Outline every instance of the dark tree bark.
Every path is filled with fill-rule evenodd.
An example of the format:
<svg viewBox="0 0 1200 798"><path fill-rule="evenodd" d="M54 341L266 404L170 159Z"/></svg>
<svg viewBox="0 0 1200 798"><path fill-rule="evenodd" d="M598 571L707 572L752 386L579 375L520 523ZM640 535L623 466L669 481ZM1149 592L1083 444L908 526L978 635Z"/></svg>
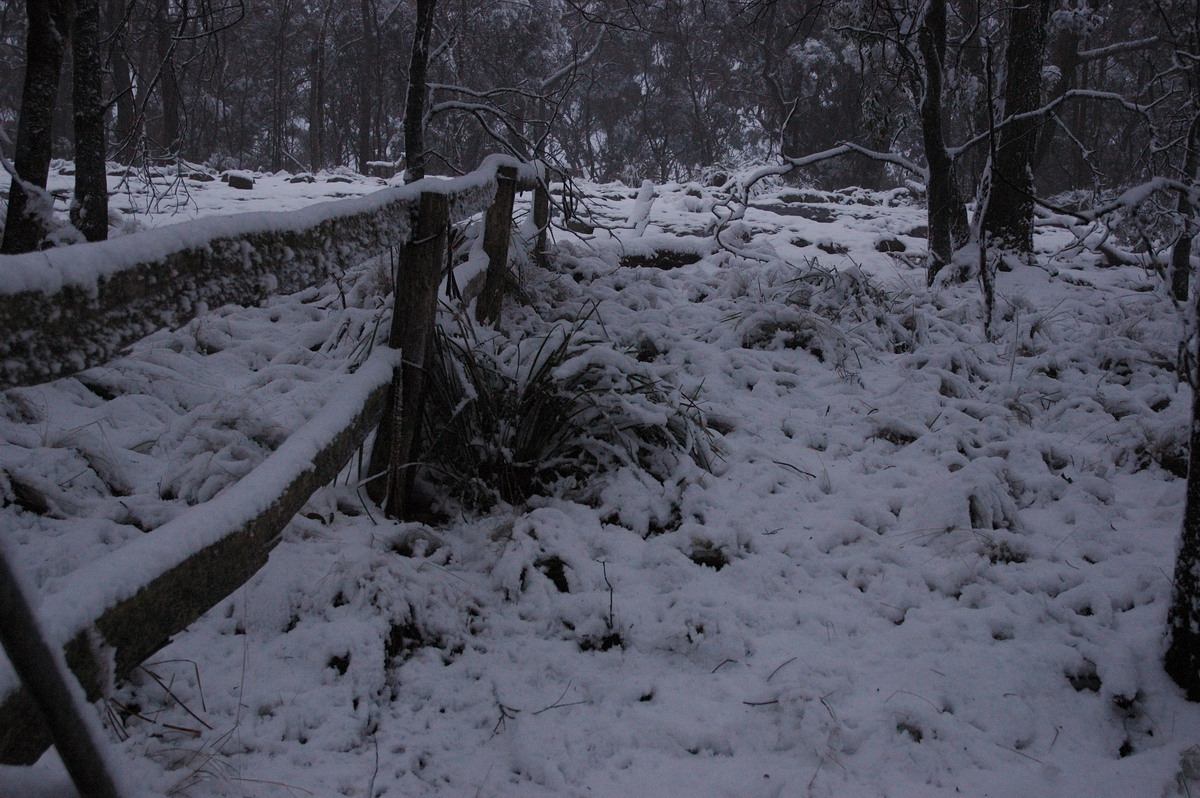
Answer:
<svg viewBox="0 0 1200 798"><path fill-rule="evenodd" d="M289 42L288 26L290 22L290 8L285 2L276 20L277 28L276 35L272 37L270 96L270 129L268 143L268 152L272 171L278 171L283 168L284 152L286 147L285 136L286 121L290 110L287 106L285 82L288 78L286 70L286 59Z"/></svg>
<svg viewBox="0 0 1200 798"><path fill-rule="evenodd" d="M26 69L15 147L14 167L21 180L42 189L46 186L51 153L51 128L55 99L59 85L63 56L70 32L71 17L69 0L29 0L26 4L28 23ZM30 198L18 181L14 180L11 187L3 242L0 246L0 253L11 254L33 251L39 248L49 232L36 198Z"/></svg>
<svg viewBox="0 0 1200 798"><path fill-rule="evenodd" d="M958 189L954 163L947 149L943 117L943 88L946 45L946 0L932 0L917 37L923 75L923 84L920 88L919 114L928 171L927 192L929 224L929 260L927 266L927 278L931 283L941 269L951 261L954 251L969 240L969 229L965 207Z"/></svg>
<svg viewBox="0 0 1200 798"><path fill-rule="evenodd" d="M1060 98L1069 90L1075 87L1077 73L1082 62L1079 55L1080 39L1078 30L1072 26L1060 26L1046 44L1046 57L1048 62L1056 68L1057 76L1048 93L1048 100ZM1044 124L1041 128L1031 169L1036 173L1052 149L1058 129L1056 124Z"/></svg>
<svg viewBox="0 0 1200 798"><path fill-rule="evenodd" d="M1174 577L1172 606L1168 614L1168 643L1164 664L1165 670L1186 693L1189 701L1200 701L1200 388L1193 372L1193 406L1190 436L1190 453L1183 524ZM1172 289L1177 299L1187 299L1192 239L1196 233L1195 210L1181 192L1178 206L1184 219L1185 228L1172 253ZM1189 183L1195 182L1200 164L1200 112L1194 112L1187 137L1183 179ZM1195 70L1190 75L1192 100L1200 94L1197 80L1200 70ZM1193 33L1200 36L1200 6L1194 8ZM1193 364L1200 350L1192 346ZM1200 308L1200 293L1196 294L1197 307Z"/></svg>
<svg viewBox="0 0 1200 798"><path fill-rule="evenodd" d="M135 94L122 29L126 23L125 16L126 12L124 0L107 0L106 18L103 22L108 33L114 40L109 49L108 67L112 77L116 114L113 126L114 144L112 158L122 164L132 163L136 154L139 135L139 125Z"/></svg>
<svg viewBox="0 0 1200 798"><path fill-rule="evenodd" d="M1032 166L1036 157L1039 131L1043 123L1041 116L1008 121L1000 129L995 161L992 167L992 186L983 225L995 247L1029 259L1033 252L1033 214L1034 202ZM1009 39L1005 58L1006 68L1003 119L1034 112L1041 104L1041 72L1045 54L1046 31L1051 3L1047 0L1018 0L1009 9Z"/></svg>
<svg viewBox="0 0 1200 798"><path fill-rule="evenodd" d="M425 119L428 92L427 84L430 43L436 0L417 0L416 24L411 55L404 124L406 180L410 182L424 178L426 157L424 137Z"/></svg>
<svg viewBox="0 0 1200 798"><path fill-rule="evenodd" d="M1180 191L1176 208L1177 215L1182 221L1182 230L1171 251L1170 279L1172 295L1178 301L1183 302L1188 299L1191 267L1191 249L1197 230L1195 212L1187 192ZM1182 180L1189 185L1195 185L1200 173L1200 112L1191 121L1186 139L1186 148L1182 173Z"/></svg>
<svg viewBox="0 0 1200 798"><path fill-rule="evenodd" d="M367 164L373 159L372 143L373 91L378 66L377 29L373 5L370 0L360 0L361 26L360 61L364 67L358 71L357 124L357 151L358 171L365 174L368 170Z"/></svg>
<svg viewBox="0 0 1200 798"><path fill-rule="evenodd" d="M309 135L308 139L310 170L317 171L325 166L325 72L326 50L324 38L324 25L312 43L310 54L310 86L308 118L309 122Z"/></svg>
<svg viewBox="0 0 1200 798"><path fill-rule="evenodd" d="M159 144L169 156L177 154L181 144L181 108L179 88L175 65L175 48L170 11L169 0L157 0L154 23L157 31L157 49L158 67L160 71L158 85L162 112L159 131Z"/></svg>
<svg viewBox="0 0 1200 798"><path fill-rule="evenodd" d="M1191 274L1191 252L1193 241L1198 232L1196 210L1188 191L1179 191L1175 213L1181 221L1182 227L1179 237L1172 248L1171 256L1170 279L1172 295L1178 302L1186 302L1190 290ZM1185 184L1193 189L1200 180L1200 65L1190 61L1190 67L1186 73L1190 103L1193 115L1186 135L1184 156L1180 177ZM1191 10L1191 19L1186 28L1186 36L1182 50L1193 51L1200 42L1200 3L1193 3Z"/></svg>
<svg viewBox="0 0 1200 798"><path fill-rule="evenodd" d="M959 80L977 80L982 88L973 98L974 102L964 109L964 116L970 120L973 130L980 131L988 129L990 120L990 110L992 99L988 76L990 65L988 59L989 45L985 37L985 19L980 0L957 0L955 13L960 17L967 30L966 36L957 46L958 56L957 69ZM976 179L984 174L989 153L986 148L976 147L962 154L959 161L960 171ZM978 183L969 189L973 193L978 194Z"/></svg>
<svg viewBox="0 0 1200 798"><path fill-rule="evenodd" d="M108 202L106 168L106 137L104 116L106 108L102 95L102 60L100 54L100 13L99 0L76 0L72 41L73 63L73 104L75 147L75 190L70 212L71 223L90 241L106 240L108 231Z"/></svg>
<svg viewBox="0 0 1200 798"><path fill-rule="evenodd" d="M1200 456L1200 390L1194 390L1189 461L1184 518L1174 577L1173 598L1167 621L1168 645L1164 662L1165 670L1177 684L1185 690L1189 701L1200 701Z"/></svg>

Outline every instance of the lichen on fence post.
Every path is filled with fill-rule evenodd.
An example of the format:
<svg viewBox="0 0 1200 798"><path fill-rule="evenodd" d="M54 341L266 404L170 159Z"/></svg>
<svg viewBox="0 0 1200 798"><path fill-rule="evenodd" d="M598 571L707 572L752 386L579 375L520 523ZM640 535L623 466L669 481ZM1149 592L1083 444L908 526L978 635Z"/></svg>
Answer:
<svg viewBox="0 0 1200 798"><path fill-rule="evenodd" d="M499 321L505 273L507 266L513 208L515 196L517 172L514 167L500 167L497 171L497 190L494 202L486 213L483 243L483 249L489 259L483 290L478 299L475 319L483 325Z"/></svg>
<svg viewBox="0 0 1200 798"><path fill-rule="evenodd" d="M550 197L547 174L545 180L539 180L534 190L533 213L533 218L537 231L537 237L534 249L534 260L539 267L544 268L548 265L547 244L550 216Z"/></svg>
<svg viewBox="0 0 1200 798"><path fill-rule="evenodd" d="M437 309L437 288L442 274L448 222L448 200L445 194L423 192L412 224L413 234L409 244L403 248L397 261L394 308L388 345L403 352L403 361L393 377L390 406L377 432L370 465L373 480L368 489L372 499L383 504L386 515L402 519L407 511L414 484L425 387L424 369Z"/></svg>

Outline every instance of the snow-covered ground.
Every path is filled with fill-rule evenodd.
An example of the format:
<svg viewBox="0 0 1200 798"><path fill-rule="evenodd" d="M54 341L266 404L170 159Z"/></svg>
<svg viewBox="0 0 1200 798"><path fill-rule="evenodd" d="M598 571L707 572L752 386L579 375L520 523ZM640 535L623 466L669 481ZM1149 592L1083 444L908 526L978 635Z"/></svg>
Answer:
<svg viewBox="0 0 1200 798"><path fill-rule="evenodd" d="M145 228L173 224L200 217L262 211L282 211L293 210L326 200L365 195L387 185L399 185L401 180L364 177L344 169L317 173L232 172L253 179L253 188L232 188L219 171L190 165L158 167L151 170L129 169L110 163L108 179L110 198L110 221L117 236ZM74 179L73 164L56 160L52 163L46 187L54 198L56 212L66 218ZM6 196L10 180L8 173L0 170L0 193Z"/></svg>
<svg viewBox="0 0 1200 798"><path fill-rule="evenodd" d="M533 335L577 319L701 405L721 456L711 472L688 468L664 485L624 468L587 489L588 503L552 496L431 527L389 522L344 481L321 491L291 525L263 571L178 638L100 708L126 774L149 793L211 796L1161 796L1200 793L1200 713L1160 670L1164 623L1181 512L1190 392L1175 368L1185 318L1152 275L1132 267L1098 269L1059 232L1039 233L1040 266L1000 274L994 335L985 337L977 285L923 288L923 211L900 196L765 194L725 238L740 254L709 246L710 195L697 187L660 186L644 236L622 226L639 215L633 188L594 185L590 236L559 232L555 270L524 269L530 309L506 308L513 327ZM227 308L147 339L109 368L0 396L1 522L16 540L20 565L48 596L62 589L76 569L154 528L243 475L330 398L386 313L377 296L381 269L367 263L329 285L251 309ZM0 769L0 795L52 794L64 778L51 753L33 770ZM300 191L282 177L257 180L258 209L295 208ZM669 247L701 258L673 269L619 264ZM199 210L233 210L233 190L207 182L192 192ZM332 184L351 194L370 185Z"/></svg>

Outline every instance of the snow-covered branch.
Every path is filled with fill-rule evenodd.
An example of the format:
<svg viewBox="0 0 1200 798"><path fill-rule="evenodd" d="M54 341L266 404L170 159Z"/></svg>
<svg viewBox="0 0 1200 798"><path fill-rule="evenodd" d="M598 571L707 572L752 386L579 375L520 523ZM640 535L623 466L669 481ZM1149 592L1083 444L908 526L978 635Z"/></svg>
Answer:
<svg viewBox="0 0 1200 798"><path fill-rule="evenodd" d="M604 38L603 29L589 50L542 80L541 85L542 92L550 92L556 85L593 59L600 49Z"/></svg>
<svg viewBox="0 0 1200 798"><path fill-rule="evenodd" d="M521 87L500 87L484 90L476 90L464 86L439 83L427 83L429 90L439 90L462 94L479 99L491 99L508 95L514 95L535 100L544 99L544 95Z"/></svg>
<svg viewBox="0 0 1200 798"><path fill-rule="evenodd" d="M845 142L835 147L819 152L799 157L782 156L782 163L763 165L744 174L738 180L739 192L746 193L757 183L768 176L780 176L802 168L846 155L859 155L870 159L889 163L912 173L925 180L928 172L916 163L895 153L872 150L852 142Z"/></svg>
<svg viewBox="0 0 1200 798"><path fill-rule="evenodd" d="M1155 193L1165 191L1179 192L1187 196L1194 206L1200 201L1200 191L1197 186L1191 185L1172 178L1157 176L1140 184L1131 187L1107 202L1089 209L1075 212L1055 207L1039 199L1038 204L1056 213L1072 217L1084 223L1098 220L1116 211L1132 209L1143 203Z"/></svg>
<svg viewBox="0 0 1200 798"><path fill-rule="evenodd" d="M1159 43L1160 39L1157 35L1144 38L1120 42L1080 51L1076 54L1080 61L1091 61L1116 55L1141 50Z"/></svg>
<svg viewBox="0 0 1200 798"><path fill-rule="evenodd" d="M1008 116L996 123L994 129L977 134L959 146L947 149L952 158L957 158L974 147L986 141L994 133L1015 122L1043 117L1051 113L1070 99L1087 99L1114 103L1125 109L1145 117L1149 115L1153 106L1136 103L1117 93L1104 91L1080 89L1072 89L1038 108L1025 113Z"/></svg>
<svg viewBox="0 0 1200 798"><path fill-rule="evenodd" d="M1094 207L1078 211L1057 207L1042 199L1037 200L1037 214L1039 223L1060 227L1070 231L1076 238L1080 246L1103 255L1110 265L1135 265L1142 266L1165 265L1155 253L1139 254L1120 249L1109 241L1110 231L1103 221L1107 216L1119 212L1131 212L1157 192L1173 192L1185 197L1186 201L1194 207L1200 205L1200 188L1172 178L1158 176L1129 188L1110 200Z"/></svg>

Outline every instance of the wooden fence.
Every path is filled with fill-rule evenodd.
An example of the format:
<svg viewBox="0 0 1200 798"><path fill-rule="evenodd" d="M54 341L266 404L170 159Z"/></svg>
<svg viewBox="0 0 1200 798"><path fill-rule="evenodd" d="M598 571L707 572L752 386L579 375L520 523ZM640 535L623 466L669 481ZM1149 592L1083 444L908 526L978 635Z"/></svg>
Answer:
<svg viewBox="0 0 1200 798"><path fill-rule="evenodd" d="M107 678L122 680L177 633L247 581L263 565L288 522L316 490L334 478L378 425L370 473L383 474L374 493L394 518L403 514L412 476L410 471L418 419L409 409L421 406L424 361L435 315L449 225L484 211L487 269L462 286L464 302L474 298L481 322L498 318L515 192L534 190L534 218L539 227L534 256L543 252L549 200L538 168L493 155L473 173L454 180L425 180L358 199L327 203L299 211L202 220L107 242L0 259L0 390L60 377L110 360L131 342L161 327L179 325L211 306L253 303L273 293L289 293L327 279L334 268L398 249L395 305L388 347L380 347L348 380L337 397L253 471L221 494L71 575L68 586L44 600L41 614L54 622L47 632L51 645L60 646L90 701L100 699ZM52 741L35 700L11 671L0 670L0 764L32 764Z"/></svg>

